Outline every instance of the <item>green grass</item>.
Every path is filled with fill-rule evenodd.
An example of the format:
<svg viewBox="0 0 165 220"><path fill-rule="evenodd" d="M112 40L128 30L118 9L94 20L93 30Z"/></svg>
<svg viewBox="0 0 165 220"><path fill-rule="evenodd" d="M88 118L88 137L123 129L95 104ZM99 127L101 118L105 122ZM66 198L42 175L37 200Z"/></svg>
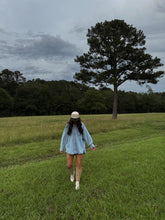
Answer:
<svg viewBox="0 0 165 220"><path fill-rule="evenodd" d="M110 115L83 115L82 119L92 135L94 142L98 147L96 151L92 151L88 148L86 154L83 159L83 169L80 187L80 191L75 191L74 184L69 181L69 174L66 168L66 160L65 155L59 154L59 148L61 135L65 124L70 116L28 117L4 118L0 119L0 186L0 219L27 219L31 220L35 219L69 219L67 220L76 219L128 219L132 220L137 219L165 219L165 129L165 113L156 113L154 114L131 114L119 115L118 120L112 121Z"/></svg>

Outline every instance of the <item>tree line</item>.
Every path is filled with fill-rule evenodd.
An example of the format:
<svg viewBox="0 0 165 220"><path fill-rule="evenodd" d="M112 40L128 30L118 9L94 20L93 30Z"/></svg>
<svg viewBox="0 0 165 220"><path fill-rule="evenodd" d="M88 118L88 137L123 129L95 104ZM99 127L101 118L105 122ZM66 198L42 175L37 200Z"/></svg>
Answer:
<svg viewBox="0 0 165 220"><path fill-rule="evenodd" d="M13 72L5 68L0 74L0 117L15 116L21 116L44 115L53 115L70 114L73 110L77 110L82 114L112 114L113 108L113 92L110 88L102 87L98 89L77 82L71 81L59 80L61 81L47 81L39 79L35 79L26 81L25 77L18 71ZM150 88L147 93L140 93L132 92L118 91L118 113L134 113L157 112L165 112L165 92L161 93L153 93Z"/></svg>

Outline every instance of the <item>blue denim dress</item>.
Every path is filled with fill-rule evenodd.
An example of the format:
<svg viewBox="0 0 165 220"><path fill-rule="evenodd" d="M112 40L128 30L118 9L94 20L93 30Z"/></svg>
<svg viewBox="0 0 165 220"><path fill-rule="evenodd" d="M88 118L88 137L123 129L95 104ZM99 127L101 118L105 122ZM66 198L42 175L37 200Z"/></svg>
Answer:
<svg viewBox="0 0 165 220"><path fill-rule="evenodd" d="M87 129L84 124L84 123L80 122L82 123L83 135L79 133L78 129L76 125L73 125L72 132L70 135L67 134L68 130L69 124L66 124L66 125L63 132L61 140L60 151L64 151L64 147L65 148L65 152L72 155L77 154L84 154L86 153L85 142L86 142L88 146L92 149L94 148L93 140L92 139Z"/></svg>

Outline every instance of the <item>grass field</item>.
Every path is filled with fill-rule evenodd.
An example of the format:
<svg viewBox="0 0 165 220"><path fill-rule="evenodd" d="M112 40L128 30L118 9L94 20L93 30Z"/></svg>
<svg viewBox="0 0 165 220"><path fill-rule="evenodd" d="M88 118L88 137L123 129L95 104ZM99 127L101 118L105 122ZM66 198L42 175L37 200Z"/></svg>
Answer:
<svg viewBox="0 0 165 220"><path fill-rule="evenodd" d="M93 137L94 143L99 145L95 152L87 148L87 152L83 159L83 169L80 187L80 191L75 191L74 184L69 181L69 174L66 168L66 160L65 155L59 154L60 139L64 127L70 116L19 117L7 118L0 118L0 219L13 220L41 220L39 219L50 220L63 219L70 220L75 219L79 220L94 219L106 220L113 219L115 220L124 219L136 220L141 219L152 220L156 219L161 220L165 220L165 113L152 113L148 114L127 114L119 115L117 120L111 120L111 115L84 115L81 117L86 126Z"/></svg>

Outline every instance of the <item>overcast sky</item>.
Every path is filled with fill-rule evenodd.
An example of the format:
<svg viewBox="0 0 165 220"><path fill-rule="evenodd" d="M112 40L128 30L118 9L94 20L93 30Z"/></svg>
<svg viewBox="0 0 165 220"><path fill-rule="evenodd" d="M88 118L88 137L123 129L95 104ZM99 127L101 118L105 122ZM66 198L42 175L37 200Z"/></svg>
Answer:
<svg viewBox="0 0 165 220"><path fill-rule="evenodd" d="M98 22L110 21L114 19L121 19L139 29L143 30L146 37L146 44L147 52L154 56L161 58L161 62L165 65L165 0L82 0L0 0L0 71L7 68L13 71L18 70L28 79L40 78L46 80L58 80L62 79L69 80L73 80L74 73L79 70L79 64L74 62L74 58L78 55L81 55L88 50L86 34L88 29L93 26ZM145 92L148 90L144 84L143 88L135 83L126 82L118 88L121 90L140 92ZM165 91L165 77L163 77L157 85L150 85L154 92L161 92ZM164 65L161 70L165 69Z"/></svg>

